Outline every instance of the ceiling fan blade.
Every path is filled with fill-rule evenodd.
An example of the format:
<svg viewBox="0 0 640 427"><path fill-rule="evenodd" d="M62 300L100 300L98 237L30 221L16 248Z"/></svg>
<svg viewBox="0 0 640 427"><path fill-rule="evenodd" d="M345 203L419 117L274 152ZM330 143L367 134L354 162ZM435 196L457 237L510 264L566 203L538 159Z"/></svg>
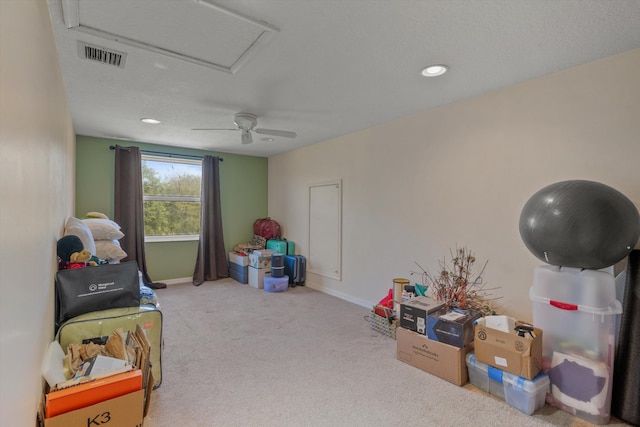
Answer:
<svg viewBox="0 0 640 427"><path fill-rule="evenodd" d="M197 128L193 128L190 130L209 130L228 131L236 131L240 129L236 128Z"/></svg>
<svg viewBox="0 0 640 427"><path fill-rule="evenodd" d="M267 129L254 129L255 133L273 136L285 137L290 138L294 138L298 135L294 132L290 131L275 130Z"/></svg>

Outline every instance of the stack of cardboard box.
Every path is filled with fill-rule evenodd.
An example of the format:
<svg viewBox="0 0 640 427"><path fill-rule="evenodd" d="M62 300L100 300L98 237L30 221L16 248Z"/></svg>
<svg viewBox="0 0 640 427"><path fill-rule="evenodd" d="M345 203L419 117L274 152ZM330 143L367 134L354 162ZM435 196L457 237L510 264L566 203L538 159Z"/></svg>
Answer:
<svg viewBox="0 0 640 427"><path fill-rule="evenodd" d="M514 330L501 331L487 326L480 313L469 310L447 310L444 304L434 301L427 297L421 296L404 302L400 306L399 326L396 331L397 351L397 359L457 385L464 385L469 379L467 355L472 353L475 347L475 355L471 358L490 366L510 373L520 378L517 383L536 378L541 368L542 330L531 327L531 333L519 334ZM539 386L534 392L532 397L519 389L508 395L515 396L517 403L508 402L524 412L531 413L540 406L540 395L545 393L544 386Z"/></svg>
<svg viewBox="0 0 640 427"><path fill-rule="evenodd" d="M400 307L400 318L399 327L396 332L397 350L397 358L402 361L457 385L464 385L468 380L468 374L465 362L465 357L468 351L472 350L473 330L473 321L480 315L472 312L457 312L455 316L450 314L451 319L447 318L447 311L444 303L434 301L424 296L418 296L402 303Z"/></svg>

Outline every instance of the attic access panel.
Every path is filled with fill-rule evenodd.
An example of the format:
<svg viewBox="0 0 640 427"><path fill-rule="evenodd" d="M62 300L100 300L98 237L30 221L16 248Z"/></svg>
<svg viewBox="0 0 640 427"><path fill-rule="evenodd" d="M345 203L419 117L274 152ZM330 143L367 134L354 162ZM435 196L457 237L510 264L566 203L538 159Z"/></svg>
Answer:
<svg viewBox="0 0 640 427"><path fill-rule="evenodd" d="M209 0L200 0L168 2L159 2L152 0L117 0L105 1L61 0L65 27L98 37L233 74L252 56L256 54L279 30L270 24L238 13L222 7Z"/></svg>

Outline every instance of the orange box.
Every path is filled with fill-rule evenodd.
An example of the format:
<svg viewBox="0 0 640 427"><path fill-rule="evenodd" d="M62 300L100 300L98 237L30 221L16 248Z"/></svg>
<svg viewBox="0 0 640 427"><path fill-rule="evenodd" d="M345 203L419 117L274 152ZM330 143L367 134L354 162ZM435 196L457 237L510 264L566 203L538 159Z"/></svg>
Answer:
<svg viewBox="0 0 640 427"><path fill-rule="evenodd" d="M131 393L142 389L142 373L140 369L132 371L118 374L96 380L64 389L47 393L45 400L45 418L49 418L57 416L61 414L91 406L95 404Z"/></svg>

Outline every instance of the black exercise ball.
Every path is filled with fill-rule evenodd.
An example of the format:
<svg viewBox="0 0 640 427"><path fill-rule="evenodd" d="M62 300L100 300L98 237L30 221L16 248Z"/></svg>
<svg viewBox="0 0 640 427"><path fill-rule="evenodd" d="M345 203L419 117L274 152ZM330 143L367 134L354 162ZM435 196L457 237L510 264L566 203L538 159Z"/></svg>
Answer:
<svg viewBox="0 0 640 427"><path fill-rule="evenodd" d="M538 191L527 201L522 210L519 222L520 235L527 248L538 258L546 263L559 266L593 269L599 269L611 266L624 259L634 247L640 236L640 215L632 202L617 190L601 183L583 180L570 180L552 184Z"/></svg>

